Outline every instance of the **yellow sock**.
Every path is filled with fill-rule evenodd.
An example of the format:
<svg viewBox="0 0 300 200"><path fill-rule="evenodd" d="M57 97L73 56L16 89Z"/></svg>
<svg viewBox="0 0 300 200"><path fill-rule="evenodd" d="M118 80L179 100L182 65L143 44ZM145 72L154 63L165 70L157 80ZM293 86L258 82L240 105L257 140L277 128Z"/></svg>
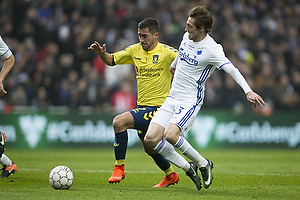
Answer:
<svg viewBox="0 0 300 200"><path fill-rule="evenodd" d="M174 172L175 172L172 166L171 165L168 169L164 170L164 171L166 175L167 176Z"/></svg>
<svg viewBox="0 0 300 200"><path fill-rule="evenodd" d="M121 159L123 160L116 160L115 164L119 166L123 165L124 163L125 165L125 159Z"/></svg>

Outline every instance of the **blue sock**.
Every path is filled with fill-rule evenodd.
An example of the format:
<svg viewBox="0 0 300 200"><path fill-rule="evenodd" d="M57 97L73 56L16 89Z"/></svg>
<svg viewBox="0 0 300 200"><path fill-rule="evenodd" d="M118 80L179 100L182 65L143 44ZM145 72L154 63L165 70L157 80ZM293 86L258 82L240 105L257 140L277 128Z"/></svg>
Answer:
<svg viewBox="0 0 300 200"><path fill-rule="evenodd" d="M163 171L167 170L170 166L171 166L169 162L165 159L164 158L161 154L157 153L155 154L151 154L151 155L149 154L155 162L158 167Z"/></svg>
<svg viewBox="0 0 300 200"><path fill-rule="evenodd" d="M115 133L115 142L112 144L114 145L115 159L118 160L125 159L126 153L127 148L128 136L127 130L125 130L125 131L117 133Z"/></svg>

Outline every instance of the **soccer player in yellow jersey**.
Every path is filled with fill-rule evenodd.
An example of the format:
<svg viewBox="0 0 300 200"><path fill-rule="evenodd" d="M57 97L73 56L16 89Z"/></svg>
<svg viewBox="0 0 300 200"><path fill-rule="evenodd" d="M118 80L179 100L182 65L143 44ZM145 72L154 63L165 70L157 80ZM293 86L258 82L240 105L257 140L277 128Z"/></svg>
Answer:
<svg viewBox="0 0 300 200"><path fill-rule="evenodd" d="M123 113L115 117L113 121L113 126L115 134L115 138L114 149L116 161L114 169L110 178L108 179L109 183L118 183L125 178L124 168L128 137L127 129L136 129L139 137L147 154L151 156L159 168L164 171L166 175L161 182L154 186L155 188L166 187L179 182L179 178L169 162L160 155L144 144L144 137L147 131L150 121L155 113L162 104L167 96L168 96L171 84L172 75L169 69L178 52L176 49L158 42L159 32L159 25L156 19L150 18L146 18L138 24L138 31L139 43L128 46L125 50L110 54L106 52L106 47L104 43L102 46L96 41L88 47L89 50L93 50L107 65L111 66L123 64L133 64L136 71L137 87L138 91L137 108Z"/></svg>

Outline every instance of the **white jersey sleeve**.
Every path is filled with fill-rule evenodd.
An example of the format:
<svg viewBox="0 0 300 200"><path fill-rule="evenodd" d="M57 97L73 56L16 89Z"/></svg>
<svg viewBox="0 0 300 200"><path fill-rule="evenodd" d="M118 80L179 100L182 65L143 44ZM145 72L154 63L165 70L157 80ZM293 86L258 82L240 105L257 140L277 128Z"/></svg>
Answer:
<svg viewBox="0 0 300 200"><path fill-rule="evenodd" d="M178 54L171 64L171 68L176 69L176 67L178 59Z"/></svg>
<svg viewBox="0 0 300 200"><path fill-rule="evenodd" d="M240 87L244 90L245 94L250 91L252 91L252 90L241 73L240 72L230 61L225 55L223 48L219 43L212 48L212 53L213 55L210 62L215 64L218 70L220 70L222 69L232 77Z"/></svg>
<svg viewBox="0 0 300 200"><path fill-rule="evenodd" d="M5 60L10 57L12 53L9 48L3 40L1 36L0 37L0 57Z"/></svg>
<svg viewBox="0 0 300 200"><path fill-rule="evenodd" d="M252 90L241 73L240 72L234 65L230 63L231 64L224 65L222 68L225 72L229 74L236 82L236 83L240 85L240 87L244 90L245 94Z"/></svg>

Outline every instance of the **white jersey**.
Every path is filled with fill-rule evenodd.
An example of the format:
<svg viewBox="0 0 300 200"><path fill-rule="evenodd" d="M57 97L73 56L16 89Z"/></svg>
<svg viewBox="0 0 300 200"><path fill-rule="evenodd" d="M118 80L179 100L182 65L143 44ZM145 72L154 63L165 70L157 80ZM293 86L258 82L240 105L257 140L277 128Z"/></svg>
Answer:
<svg viewBox="0 0 300 200"><path fill-rule="evenodd" d="M12 53L9 48L3 40L1 36L0 37L0 54L1 58L5 60L9 57L10 57Z"/></svg>
<svg viewBox="0 0 300 200"><path fill-rule="evenodd" d="M170 92L170 94L160 108L156 113L151 122L159 124L166 129L168 123L172 123L178 125L181 130L181 135L185 136L192 126L203 102L205 91L205 85L206 81L211 75L215 69L222 69L226 72L231 75L234 80L241 86L245 93L252 91L246 81L237 68L233 66L233 65L225 55L222 46L218 44L208 35L198 43L188 39L188 33L185 33L179 49L178 55L170 67L176 68Z"/></svg>
<svg viewBox="0 0 300 200"><path fill-rule="evenodd" d="M232 64L226 56L221 45L216 43L213 38L208 35L202 40L198 42L194 42L188 38L188 32L186 32L180 45L179 51L178 55L172 64L172 67L176 68L170 92L170 96L175 98L175 99L187 101L196 105L202 105L204 97L205 91L205 85L206 81L211 75L215 69L219 70L226 66L228 68L225 71L231 75L243 89L244 89L245 93L251 90L247 83L239 72ZM232 69L235 73L231 74Z"/></svg>

